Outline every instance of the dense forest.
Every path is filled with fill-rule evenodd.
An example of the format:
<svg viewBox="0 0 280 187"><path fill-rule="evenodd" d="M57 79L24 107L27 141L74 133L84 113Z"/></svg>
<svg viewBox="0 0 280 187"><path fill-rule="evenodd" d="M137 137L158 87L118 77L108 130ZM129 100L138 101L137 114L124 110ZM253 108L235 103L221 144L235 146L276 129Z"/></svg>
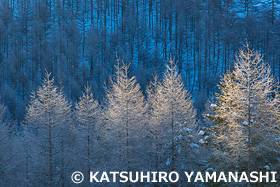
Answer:
<svg viewBox="0 0 280 187"><path fill-rule="evenodd" d="M72 102L77 100L84 85L88 82L96 92L95 97L100 101L104 99L104 84L108 83L109 78L113 73L116 62L116 56L131 64L130 69L131 74L137 76L137 80L144 90L155 72L160 76L164 70L164 65L169 57L175 58L186 87L195 97L195 105L201 110L207 97L215 90L221 74L231 67L236 52L248 41L252 47L259 51L271 66L274 75L278 77L280 72L279 64L280 56L280 28L279 19L280 5L278 0L208 0L175 0L144 0L138 1L132 0L17 0L0 0L0 91L2 100L16 119L23 119L25 109L30 99L29 94L39 86L46 70L53 73L56 83L64 88L66 94Z"/></svg>
<svg viewBox="0 0 280 187"><path fill-rule="evenodd" d="M249 173L253 171L280 171L280 95L278 79L280 75L280 2L276 0L175 0L0 0L0 186L72 186L71 174L75 171L82 171L86 177L81 186L124 186L120 183L89 183L89 171L178 171L232 171ZM152 183L127 183L126 186L159 186L172 184ZM175 186L184 186L186 181L181 179ZM187 184L192 185L210 186L214 184L210 182L206 184ZM240 182L231 184L243 186L247 184ZM214 185L221 186L228 186L223 182Z"/></svg>

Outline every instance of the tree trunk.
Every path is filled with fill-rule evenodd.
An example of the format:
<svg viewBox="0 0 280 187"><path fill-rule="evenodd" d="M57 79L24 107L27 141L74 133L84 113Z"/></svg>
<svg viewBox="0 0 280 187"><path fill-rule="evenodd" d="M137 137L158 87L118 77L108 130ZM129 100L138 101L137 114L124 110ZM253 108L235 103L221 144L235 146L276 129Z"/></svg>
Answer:
<svg viewBox="0 0 280 187"><path fill-rule="evenodd" d="M49 186L51 187L53 183L53 180L52 175L53 177L52 170L53 170L52 167L52 138L51 129L50 114L50 108L48 113L49 117L48 115L48 120L49 136Z"/></svg>
<svg viewBox="0 0 280 187"><path fill-rule="evenodd" d="M250 100L251 102L250 96L251 98L251 85L250 87L251 82L250 77L250 73L248 76L247 82L248 80L247 94L248 92L248 105L247 103L248 107L248 156L247 171L247 175L250 176L251 168L251 104ZM251 184L249 181L247 184L247 187L250 187L251 185Z"/></svg>
<svg viewBox="0 0 280 187"><path fill-rule="evenodd" d="M159 171L159 160L158 155L159 157L158 150L159 152L159 147L158 138L159 140L158 135L158 129L156 132L156 171ZM159 185L157 181L156 186L156 187L160 186Z"/></svg>
<svg viewBox="0 0 280 187"><path fill-rule="evenodd" d="M173 113L174 115L173 107L173 103L171 103L171 126L172 130L171 128L172 133L171 131L172 135L171 133L172 143L171 149L172 153L171 151L172 157L172 161L171 165L172 167L172 171L175 171L175 154L174 156L175 152L174 137L174 118Z"/></svg>
<svg viewBox="0 0 280 187"><path fill-rule="evenodd" d="M129 173L130 168L129 155L129 138L128 123L128 101L125 103L127 104L126 109L126 152L127 166L127 170Z"/></svg>
<svg viewBox="0 0 280 187"><path fill-rule="evenodd" d="M88 128L87 131L88 129L87 136L87 168L88 166L87 170L88 170L87 174L90 175L90 134L89 123L87 120L88 124ZM88 182L88 186L91 186L90 183L91 182Z"/></svg>
<svg viewBox="0 0 280 187"><path fill-rule="evenodd" d="M64 174L65 176L64 169L65 169L64 166L65 168L64 161L64 142L62 138L61 147L61 154L62 156L61 161L62 159L61 163L62 161L61 166L61 177L62 185L60 186L64 187L65 185L65 179Z"/></svg>

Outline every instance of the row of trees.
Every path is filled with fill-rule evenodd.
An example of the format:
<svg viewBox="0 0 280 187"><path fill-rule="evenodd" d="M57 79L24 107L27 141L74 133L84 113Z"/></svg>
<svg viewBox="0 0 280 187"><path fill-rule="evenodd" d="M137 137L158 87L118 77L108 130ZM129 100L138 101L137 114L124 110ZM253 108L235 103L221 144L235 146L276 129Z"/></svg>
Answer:
<svg viewBox="0 0 280 187"><path fill-rule="evenodd" d="M105 94L103 85L114 72L114 61L116 52L127 62L131 62L130 71L137 76L138 81L143 88L148 85L155 70L160 76L164 69L164 63L171 53L177 59L179 71L187 89L194 95L199 109L203 108L206 97L215 91L220 75L232 66L234 55L243 44L245 37L262 54L271 65L272 72L277 76L279 75L279 65L280 53L279 0L188 0L140 0L76 0L0 0L0 92L4 103L13 116L20 120L24 118L24 110L30 99L30 93L40 85L46 69L54 74L56 83L63 85L66 96L76 102L84 85L88 82L95 89L95 98L101 101Z"/></svg>
<svg viewBox="0 0 280 187"><path fill-rule="evenodd" d="M141 170L170 170L184 169L188 167L186 138L188 133L195 134L196 120L196 113L190 96L184 88L181 77L173 60L170 60L166 67L166 71L161 82L156 77L149 90L148 102L147 102L134 76L129 77L129 65L117 62L115 74L106 90L106 105L101 105L94 99L91 87L87 84L82 95L74 106L73 113L71 105L66 99L62 91L55 85L50 73L46 73L43 83L32 95L30 103L27 108L24 128L21 135L26 143L25 149L20 155L24 155L21 161L26 164L21 168L27 185L37 184L41 181L46 185L53 186L58 185L65 186L69 185L71 173L75 170L81 170L86 173L97 170L126 170L130 171ZM72 157L77 154L77 158Z"/></svg>
<svg viewBox="0 0 280 187"><path fill-rule="evenodd" d="M30 103L27 108L23 130L11 133L7 124L12 124L6 120L2 120L0 132L1 136L1 181L2 185L15 184L19 181L26 186L40 184L48 186L68 186L72 183L70 179L72 172L79 170L87 174L91 171L174 171L208 170L212 167L216 170L245 171L249 172L257 170L270 169L277 170L279 166L279 97L278 86L271 75L270 69L262 60L260 55L248 47L240 51L235 64L234 70L224 75L219 86L220 91L211 105L207 106L208 110L205 115L211 121L205 122L206 127L198 126L198 121L191 97L184 87L181 76L173 59L168 60L163 78L155 76L147 90L147 97L144 96L134 76L129 75L129 65L118 62L115 68L115 73L106 89L106 100L102 105L94 99L91 87L87 85L73 108L64 96L63 91L56 86L50 73L46 73L43 83L32 95ZM1 106L0 117L4 114L5 107Z"/></svg>

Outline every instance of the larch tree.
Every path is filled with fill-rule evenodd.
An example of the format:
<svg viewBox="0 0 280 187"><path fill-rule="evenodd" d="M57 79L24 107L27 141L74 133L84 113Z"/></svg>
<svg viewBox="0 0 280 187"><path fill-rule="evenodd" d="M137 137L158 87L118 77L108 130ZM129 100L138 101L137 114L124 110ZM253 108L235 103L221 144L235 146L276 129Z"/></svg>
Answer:
<svg viewBox="0 0 280 187"><path fill-rule="evenodd" d="M69 103L64 95L63 91L63 87L59 88L57 102L58 102L56 112L57 117L59 120L57 124L57 130L58 132L57 137L58 141L58 145L60 148L60 150L58 150L58 154L60 155L58 165L56 168L60 173L60 178L61 186L67 186L67 182L66 178L71 171L67 171L69 165L71 161L70 159L73 150L71 148L73 144L72 135L72 127L73 123L72 118L72 112L71 107L73 106Z"/></svg>
<svg viewBox="0 0 280 187"><path fill-rule="evenodd" d="M22 162L21 157L21 152L19 151L21 148L21 143L19 138L20 137L16 135L15 126L16 128L16 122L12 120L6 106L0 103L0 159L0 186L15 186L21 182L24 183L22 179L22 175L24 175L24 171L21 166Z"/></svg>
<svg viewBox="0 0 280 187"><path fill-rule="evenodd" d="M159 168L161 152L162 148L162 144L161 137L164 131L164 130L161 126L162 123L164 123L163 116L166 110L165 106L164 108L163 96L162 94L163 88L157 76L155 76L153 81L150 84L147 90L146 91L147 94L148 112L151 117L149 121L150 131L152 136L153 144L152 144L155 149L155 150L151 152L154 152L155 156L155 170L157 171L161 170Z"/></svg>
<svg viewBox="0 0 280 187"><path fill-rule="evenodd" d="M114 137L116 137L119 148L118 153L120 160L125 160L125 164L128 171L132 169L131 162L132 159L136 158L137 154L135 153L136 149L140 155L141 152L138 146L142 146L136 141L144 138L143 137L147 134L143 133L145 124L143 122L145 115L146 111L146 107L144 97L139 85L136 81L135 76L129 77L129 65L124 64L120 67L119 59L116 68L115 76L111 83L111 89L107 89L106 97L108 104L106 113L109 123L108 129L112 132Z"/></svg>
<svg viewBox="0 0 280 187"><path fill-rule="evenodd" d="M6 107L4 105L0 104L0 144L1 142L0 151L0 174L1 172L0 179L0 184L1 186L5 186L9 184L11 184L11 176L13 176L11 171L11 167L8 166L13 164L11 162L12 158L12 150L10 145L11 143L11 136L9 128L7 123L5 123L4 119L4 115L6 111Z"/></svg>
<svg viewBox="0 0 280 187"><path fill-rule="evenodd" d="M164 130L161 135L160 139L164 141L165 147L166 152L164 154L169 156L167 160L166 164L171 166L173 172L176 168L176 158L180 153L187 152L186 147L186 141L182 141L187 139L187 135L190 131L195 129L196 123L196 114L191 97L184 87L181 76L178 71L177 67L173 59L170 59L166 66L166 68L162 82L156 86L154 98L149 98L152 108L152 115L155 117L160 129Z"/></svg>
<svg viewBox="0 0 280 187"><path fill-rule="evenodd" d="M46 167L48 167L48 185L51 186L58 185L59 179L63 180L65 168L64 151L64 146L65 140L67 136L64 136L64 132L67 132L69 129L67 122L70 116L71 112L71 106L66 100L63 94L54 84L54 79L50 77L52 75L46 72L45 77L43 81L43 85L38 88L37 92L32 94L30 103L27 108L26 121L29 127L35 129L36 131L37 138L36 142L42 149L37 156L47 157L47 161L42 165L46 164ZM54 175L58 170L61 175ZM54 176L59 176L59 178L54 178ZM63 182L62 187L65 181L61 181Z"/></svg>
<svg viewBox="0 0 280 187"><path fill-rule="evenodd" d="M75 107L76 109L75 113L78 121L85 130L86 128L86 137L87 141L86 152L87 166L87 170L88 174L90 173L91 169L91 164L93 160L92 154L93 150L91 149L92 147L92 143L96 137L97 132L96 131L96 125L98 117L99 109L98 103L94 98L93 94L91 90L91 87L87 85L84 89L84 91L78 102L77 102Z"/></svg>
<svg viewBox="0 0 280 187"><path fill-rule="evenodd" d="M217 96L217 104L210 104L216 113L207 117L216 124L212 127L212 144L214 148L214 153L213 155L214 161L218 161L223 169L228 168L238 168L242 170L246 170L248 173L268 166L274 168L277 161L277 154L279 150L277 146L277 139L279 136L279 109L280 99L275 80L271 74L269 65L264 63L260 54L249 48L249 43L244 50L240 50L236 58L233 72L225 74L219 85L220 92Z"/></svg>

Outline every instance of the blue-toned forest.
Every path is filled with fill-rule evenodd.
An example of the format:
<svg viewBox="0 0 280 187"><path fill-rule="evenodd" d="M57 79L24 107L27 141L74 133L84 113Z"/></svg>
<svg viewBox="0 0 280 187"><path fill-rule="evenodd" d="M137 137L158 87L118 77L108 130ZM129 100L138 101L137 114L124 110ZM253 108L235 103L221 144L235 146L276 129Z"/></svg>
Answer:
<svg viewBox="0 0 280 187"><path fill-rule="evenodd" d="M277 0L264 1L260 0L211 0L207 1L201 0L158 0L154 1L150 0L137 1L127 0L76 0L55 0L1 0L0 13L0 73L0 87L2 102L5 103L12 115L17 119L23 118L25 108L30 99L30 93L40 85L45 69L53 73L56 83L64 88L66 94L72 101L76 101L79 96L84 85L89 82L95 90L95 98L101 101L104 95L103 87L113 73L117 55L126 63L130 63L130 73L135 76L144 90L155 72L160 76L164 70L164 65L169 57L175 58L187 89L195 96L196 104L200 110L208 95L212 94L215 89L221 74L231 67L236 53L248 40L253 48L259 51L270 65L275 76L279 76L279 51L280 33L279 17L280 5Z"/></svg>

